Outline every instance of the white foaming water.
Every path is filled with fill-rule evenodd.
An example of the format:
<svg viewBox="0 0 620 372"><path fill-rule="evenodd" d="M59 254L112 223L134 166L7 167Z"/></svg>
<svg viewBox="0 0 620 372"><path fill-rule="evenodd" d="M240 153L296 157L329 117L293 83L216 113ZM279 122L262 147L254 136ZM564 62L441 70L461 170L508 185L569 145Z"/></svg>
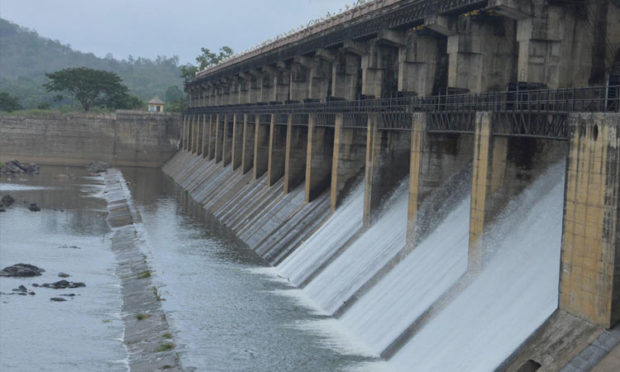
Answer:
<svg viewBox="0 0 620 372"><path fill-rule="evenodd" d="M470 195L461 201L454 210L447 215L443 222L403 260L347 311L339 319L378 354L379 354L404 331L446 291L467 269L467 262Z"/></svg>
<svg viewBox="0 0 620 372"><path fill-rule="evenodd" d="M408 201L408 180L405 180L396 191L382 216L338 257L304 288L310 298L331 315L404 247L406 240ZM312 246L313 249L320 249L320 246Z"/></svg>
<svg viewBox="0 0 620 372"><path fill-rule="evenodd" d="M291 282L298 286L341 247L362 227L363 213L364 185L362 181L345 200L342 206L308 239L293 252L290 256L277 266L278 271L284 276L288 277Z"/></svg>
<svg viewBox="0 0 620 372"><path fill-rule="evenodd" d="M38 186L30 185L18 184L6 183L0 183L0 191L4 192L11 191L27 191L46 190L50 190L55 188L53 187Z"/></svg>
<svg viewBox="0 0 620 372"><path fill-rule="evenodd" d="M503 236L492 239L495 252L478 277L408 342L390 361L390 365L401 371L492 371L502 362L556 310L558 299L558 283L560 260L563 201L563 178L564 162L554 166L511 202L504 217L499 219L496 225L491 227L491 239L495 231L504 231Z"/></svg>

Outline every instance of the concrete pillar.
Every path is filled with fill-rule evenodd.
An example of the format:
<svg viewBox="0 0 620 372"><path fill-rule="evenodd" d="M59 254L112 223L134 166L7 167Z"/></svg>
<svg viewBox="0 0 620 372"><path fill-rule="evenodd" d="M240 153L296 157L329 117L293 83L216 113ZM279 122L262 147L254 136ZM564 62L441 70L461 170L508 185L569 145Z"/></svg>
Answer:
<svg viewBox="0 0 620 372"><path fill-rule="evenodd" d="M497 210L497 206L493 203L493 195L503 186L506 169L506 164L508 149L508 138L504 137L493 136L492 125L492 114L488 112L477 112L476 117L476 127L474 141L474 148L471 205L470 220L468 266L470 270L478 270L482 264L482 256L484 245L484 234L493 212Z"/></svg>
<svg viewBox="0 0 620 372"><path fill-rule="evenodd" d="M287 114L272 114L269 132L268 174L267 179L268 187L273 185L285 174L285 155L288 119L289 115Z"/></svg>
<svg viewBox="0 0 620 372"><path fill-rule="evenodd" d="M243 145L243 119L244 115L240 114L234 114L233 121L233 131L232 138L231 161L233 170L237 169L241 165L242 161Z"/></svg>
<svg viewBox="0 0 620 372"><path fill-rule="evenodd" d="M217 116L215 114L211 114L209 117L208 130L209 134L208 136L209 140L208 145L208 159L211 160L215 158L215 156L216 150L215 152L216 144L216 125L217 119L216 121Z"/></svg>
<svg viewBox="0 0 620 372"><path fill-rule="evenodd" d="M368 122L366 152L364 208L364 224L367 226L371 224L385 197L396 188L409 171L409 164L411 140L409 131L382 130L384 119L380 114L370 113L368 117Z"/></svg>
<svg viewBox="0 0 620 372"><path fill-rule="evenodd" d="M398 85L398 48L391 46L383 45L377 40L373 40L369 43L368 54L364 55L361 60L362 74L362 94L368 96L372 96L376 98L389 97L397 93Z"/></svg>
<svg viewBox="0 0 620 372"><path fill-rule="evenodd" d="M244 104L248 103L248 82L246 78L244 76L246 75L240 75L239 77L238 102L240 104Z"/></svg>
<svg viewBox="0 0 620 372"><path fill-rule="evenodd" d="M231 162L232 152L233 130L233 114L226 114L224 117L222 136L223 136L222 143L222 158L223 166L226 167Z"/></svg>
<svg viewBox="0 0 620 372"><path fill-rule="evenodd" d="M203 158L207 158L208 154L209 129L208 120L208 115L204 114L206 115L202 115L202 149L201 151Z"/></svg>
<svg viewBox="0 0 620 372"><path fill-rule="evenodd" d="M620 319L620 224L618 220L620 212L620 114L576 114L570 116L569 121L572 135L570 139L563 228L560 288L560 308L575 315L607 328L612 328Z"/></svg>
<svg viewBox="0 0 620 372"><path fill-rule="evenodd" d="M306 168L305 183L305 198L306 202L312 201L330 186L330 182L333 150L333 143L334 129L327 126L321 126L320 121L334 120L329 118L319 118L317 114L309 114Z"/></svg>
<svg viewBox="0 0 620 372"><path fill-rule="evenodd" d="M308 115L304 114L289 114L287 125L285 155L284 192L289 193L303 182L305 176L306 170L307 147L308 141Z"/></svg>
<svg viewBox="0 0 620 372"><path fill-rule="evenodd" d="M192 126L192 153L196 154L198 150L198 115L193 115Z"/></svg>
<svg viewBox="0 0 620 372"><path fill-rule="evenodd" d="M447 57L446 52L447 42L446 38L440 35L429 32L409 31L407 34L407 40L405 45L399 49L398 87L398 91L403 92L413 92L420 96L429 96L439 92L441 88L447 87L447 69Z"/></svg>
<svg viewBox="0 0 620 372"><path fill-rule="evenodd" d="M334 141L331 182L331 208L334 212L353 183L360 176L364 169L366 152L366 131L357 127L365 125L361 121L367 122L367 116L363 114L346 114L338 113L335 118ZM345 128L345 114L347 121L354 125Z"/></svg>
<svg viewBox="0 0 620 372"><path fill-rule="evenodd" d="M290 99L290 68L285 64L280 64L276 69L273 78L273 100L279 102L284 102Z"/></svg>
<svg viewBox="0 0 620 372"><path fill-rule="evenodd" d="M273 93L274 95L274 88L273 84L275 68L269 66L265 66L259 77L260 98L259 99L260 102L268 103L274 100Z"/></svg>
<svg viewBox="0 0 620 372"><path fill-rule="evenodd" d="M254 131L255 122L254 115L244 114L243 130L242 139L242 157L241 166L243 174L247 173L247 172L253 168L254 162L254 149L255 129Z"/></svg>
<svg viewBox="0 0 620 372"><path fill-rule="evenodd" d="M254 128L255 132L254 145L254 161L253 168L254 170L253 174L254 180L259 178L268 170L269 150L269 132L271 121L269 115L259 114L255 116L256 119Z"/></svg>
<svg viewBox="0 0 620 372"><path fill-rule="evenodd" d="M223 139L225 114L217 114L216 117L215 126L214 124L215 129L214 133L215 139L214 149L215 155L215 162L217 163L222 160L223 148Z"/></svg>
<svg viewBox="0 0 620 372"><path fill-rule="evenodd" d="M311 61L305 57L297 57L291 66L290 81L290 93L289 95L291 100L300 102L308 98L309 88L309 68L311 65Z"/></svg>
<svg viewBox="0 0 620 372"><path fill-rule="evenodd" d="M427 113L413 113L413 120L411 138L410 177L409 182L409 198L407 236L408 234L408 242L410 237L414 239L415 231L419 216L418 213L422 199L421 194L423 186L422 181L422 174L424 165L428 151L427 126Z"/></svg>
<svg viewBox="0 0 620 372"><path fill-rule="evenodd" d="M335 59L335 55L331 52L326 50L319 50L312 61L309 77L309 98L325 101L327 96L331 95L331 87L332 63Z"/></svg>
<svg viewBox="0 0 620 372"><path fill-rule="evenodd" d="M476 20L472 17L460 16L456 24L456 32L447 37L447 49L449 57L448 80L448 87L466 89L474 93L480 93L490 91L502 91L506 89L509 82L516 80L516 57L517 53L516 38L516 29L514 21L503 17L493 17L487 16L481 20Z"/></svg>
<svg viewBox="0 0 620 372"><path fill-rule="evenodd" d="M259 102L260 87L259 85L260 81L256 72L252 72L249 79L248 80L248 96L247 103L253 104Z"/></svg>
<svg viewBox="0 0 620 372"><path fill-rule="evenodd" d="M188 120L188 115L183 115L183 121L182 140L182 144L181 148L184 150L187 150L187 140Z"/></svg>
<svg viewBox="0 0 620 372"><path fill-rule="evenodd" d="M336 60L332 63L332 83L331 92L332 96L342 98L346 100L356 100L361 94L361 57L357 55L350 53L343 49L337 56Z"/></svg>
<svg viewBox="0 0 620 372"><path fill-rule="evenodd" d="M202 138L203 140L202 121L202 114L201 116L200 114L196 116L196 154L200 156L202 155L202 149L203 145Z"/></svg>

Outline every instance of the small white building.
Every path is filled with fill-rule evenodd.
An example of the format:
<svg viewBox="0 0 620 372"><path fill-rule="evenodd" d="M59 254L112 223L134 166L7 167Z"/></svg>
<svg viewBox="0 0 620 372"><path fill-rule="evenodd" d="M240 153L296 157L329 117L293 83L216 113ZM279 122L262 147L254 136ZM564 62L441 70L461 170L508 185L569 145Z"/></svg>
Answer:
<svg viewBox="0 0 620 372"><path fill-rule="evenodd" d="M155 97L149 101L148 104L148 111L151 112L164 112L164 103L159 97Z"/></svg>

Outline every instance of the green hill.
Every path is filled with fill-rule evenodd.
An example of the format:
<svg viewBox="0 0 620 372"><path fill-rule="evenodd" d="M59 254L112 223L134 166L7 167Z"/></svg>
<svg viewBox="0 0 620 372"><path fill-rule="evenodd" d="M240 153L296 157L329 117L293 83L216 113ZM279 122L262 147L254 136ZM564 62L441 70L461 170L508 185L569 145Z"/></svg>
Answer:
<svg viewBox="0 0 620 372"><path fill-rule="evenodd" d="M120 61L112 58L100 58L91 53L82 53L56 41L41 37L37 32L22 27L0 18L0 92L6 92L20 100L21 105L27 108L33 108L46 103L53 105L59 103L54 100L55 94L47 92L41 85L48 80L44 74L70 67L85 67L115 72L122 78L132 94L146 101L155 96L166 97L166 92L171 86L168 97L172 91L178 95L182 89L183 81L180 75L181 71L177 57L159 57L155 60L140 58ZM64 103L68 102L65 98Z"/></svg>

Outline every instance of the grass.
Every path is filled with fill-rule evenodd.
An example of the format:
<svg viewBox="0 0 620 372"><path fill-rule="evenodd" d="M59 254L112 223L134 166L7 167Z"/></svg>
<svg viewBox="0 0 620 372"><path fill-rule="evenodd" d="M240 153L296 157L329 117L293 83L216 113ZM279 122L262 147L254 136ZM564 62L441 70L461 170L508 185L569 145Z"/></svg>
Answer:
<svg viewBox="0 0 620 372"><path fill-rule="evenodd" d="M138 320L142 320L147 319L151 317L151 314L139 313L136 316L136 317Z"/></svg>
<svg viewBox="0 0 620 372"><path fill-rule="evenodd" d="M153 291L156 297L157 301L163 301L164 299L159 295L158 290L156 287L153 287Z"/></svg>
<svg viewBox="0 0 620 372"><path fill-rule="evenodd" d="M103 322L104 323L109 323L112 321L108 319L104 319Z"/></svg>
<svg viewBox="0 0 620 372"><path fill-rule="evenodd" d="M6 165L5 164L4 162L0 162L0 168L2 168Z"/></svg>
<svg viewBox="0 0 620 372"><path fill-rule="evenodd" d="M171 343L165 343L160 345L159 345L156 350L158 352L163 352L171 350L175 348L175 344Z"/></svg>
<svg viewBox="0 0 620 372"><path fill-rule="evenodd" d="M143 279L150 278L151 276L151 272L147 270L143 272L138 275L138 279Z"/></svg>
<svg viewBox="0 0 620 372"><path fill-rule="evenodd" d="M169 339L171 339L173 337L171 333L167 332L163 334L162 337Z"/></svg>

